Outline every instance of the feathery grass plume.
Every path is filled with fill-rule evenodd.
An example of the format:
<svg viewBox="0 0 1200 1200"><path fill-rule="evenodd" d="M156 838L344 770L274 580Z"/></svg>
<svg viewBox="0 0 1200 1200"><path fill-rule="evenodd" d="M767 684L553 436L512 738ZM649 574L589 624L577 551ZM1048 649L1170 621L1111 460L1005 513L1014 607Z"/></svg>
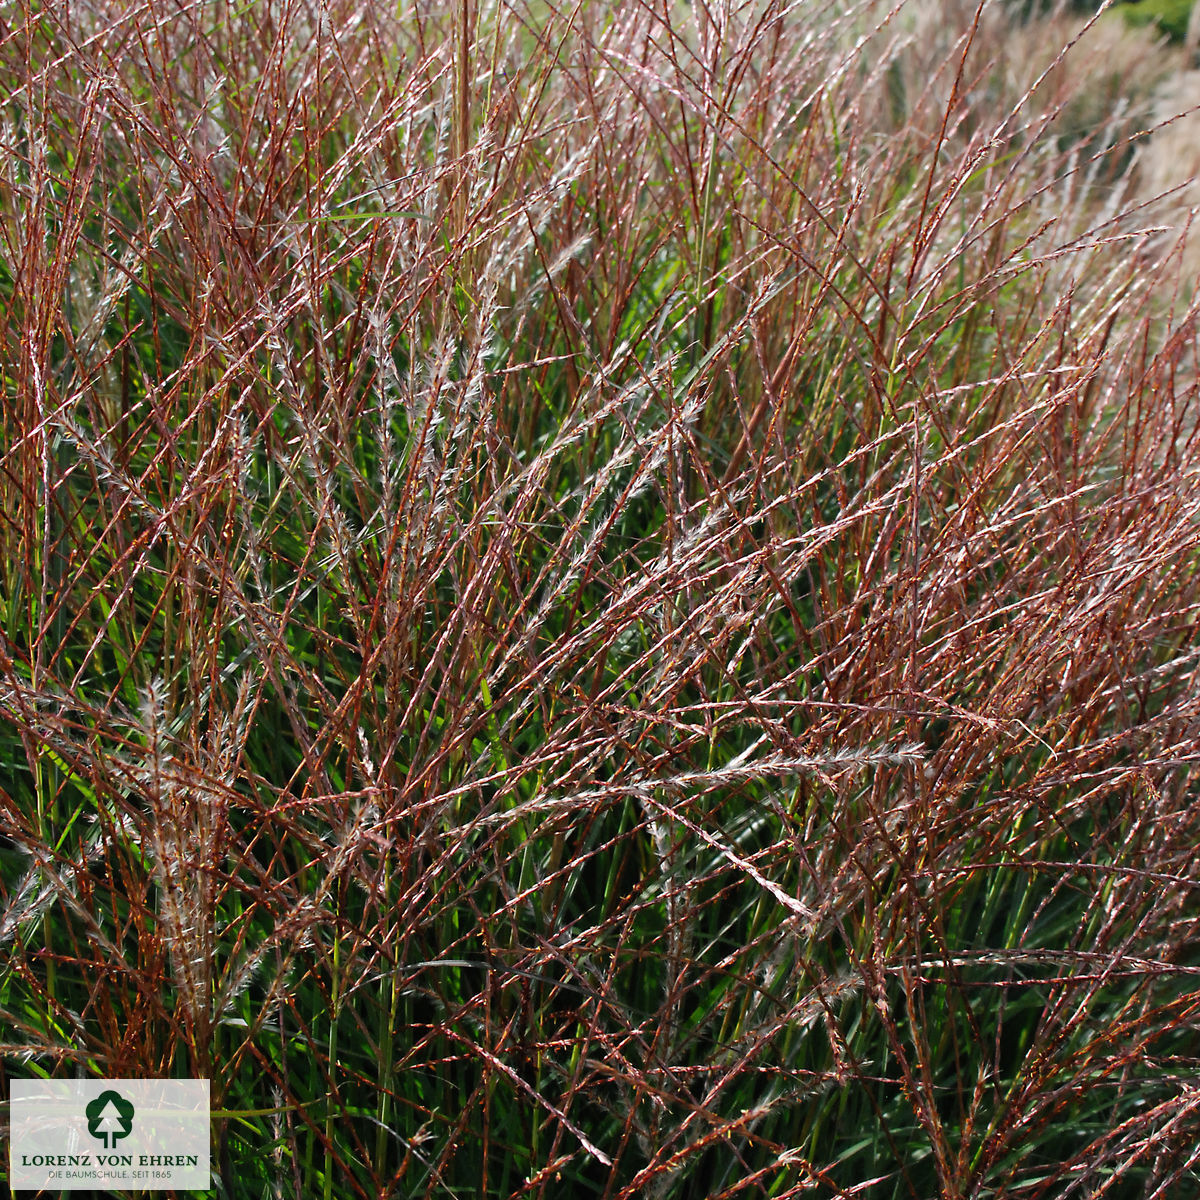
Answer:
<svg viewBox="0 0 1200 1200"><path fill-rule="evenodd" d="M149 807L141 843L149 854L152 873L158 886L157 921L170 958L173 988L195 1044L194 1070L208 1072L207 1045L210 1028L214 909L213 857L221 832L220 803L172 753L162 682L155 680L149 685L142 708L139 734L145 737L148 755L138 780Z"/></svg>

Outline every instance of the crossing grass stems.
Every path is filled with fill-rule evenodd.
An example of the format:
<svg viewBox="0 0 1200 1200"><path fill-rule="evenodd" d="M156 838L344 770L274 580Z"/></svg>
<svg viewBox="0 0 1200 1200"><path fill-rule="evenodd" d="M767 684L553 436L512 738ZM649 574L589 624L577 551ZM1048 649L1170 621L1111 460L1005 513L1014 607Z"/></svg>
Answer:
<svg viewBox="0 0 1200 1200"><path fill-rule="evenodd" d="M0 414L0 1039L5 1077L201 1075L213 1080L215 1195L977 1198L1180 1197L1197 1187L1197 602L1200 598L1195 308L1177 233L1137 188L1157 101L1114 28L984 4L578 3L102 0L36 6L20 0L0 15L0 296L4 404Z"/></svg>

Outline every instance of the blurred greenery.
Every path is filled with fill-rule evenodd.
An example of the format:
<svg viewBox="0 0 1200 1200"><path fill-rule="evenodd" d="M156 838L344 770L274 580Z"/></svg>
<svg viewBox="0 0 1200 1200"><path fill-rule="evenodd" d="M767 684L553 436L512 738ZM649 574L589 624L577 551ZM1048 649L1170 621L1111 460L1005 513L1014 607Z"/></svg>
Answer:
<svg viewBox="0 0 1200 1200"><path fill-rule="evenodd" d="M1192 9L1192 0L1135 0L1115 5L1112 10L1115 14L1119 14L1131 27L1138 28L1152 25L1162 32L1171 43L1180 44L1185 40Z"/></svg>

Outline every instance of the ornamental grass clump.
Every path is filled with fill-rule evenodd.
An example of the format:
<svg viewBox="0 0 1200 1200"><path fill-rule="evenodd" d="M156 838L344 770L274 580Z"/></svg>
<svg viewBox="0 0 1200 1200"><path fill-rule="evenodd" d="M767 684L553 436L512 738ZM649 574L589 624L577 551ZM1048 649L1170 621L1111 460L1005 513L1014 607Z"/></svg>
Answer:
<svg viewBox="0 0 1200 1200"><path fill-rule="evenodd" d="M0 331L5 402L0 414L0 1038L7 1075L211 1077L215 1191L218 1196L483 1196L1176 1197L1197 1189L1197 614L1200 543L1194 289L1139 188L1154 122L1153 81L1114 75L1113 31L981 5L594 4L140 3L94 1L17 8L0 17ZM1093 86L1121 96L1096 122Z"/></svg>

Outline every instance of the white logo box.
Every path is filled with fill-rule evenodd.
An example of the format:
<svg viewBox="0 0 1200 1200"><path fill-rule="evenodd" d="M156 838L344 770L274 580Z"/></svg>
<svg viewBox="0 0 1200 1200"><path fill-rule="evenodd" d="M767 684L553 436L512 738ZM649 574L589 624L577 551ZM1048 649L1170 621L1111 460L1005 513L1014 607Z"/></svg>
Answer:
<svg viewBox="0 0 1200 1200"><path fill-rule="evenodd" d="M12 1081L10 1087L10 1123L9 1184L12 1189L49 1189L61 1191L112 1188L147 1190L207 1190L210 1186L210 1089L208 1080L126 1079Z"/></svg>

